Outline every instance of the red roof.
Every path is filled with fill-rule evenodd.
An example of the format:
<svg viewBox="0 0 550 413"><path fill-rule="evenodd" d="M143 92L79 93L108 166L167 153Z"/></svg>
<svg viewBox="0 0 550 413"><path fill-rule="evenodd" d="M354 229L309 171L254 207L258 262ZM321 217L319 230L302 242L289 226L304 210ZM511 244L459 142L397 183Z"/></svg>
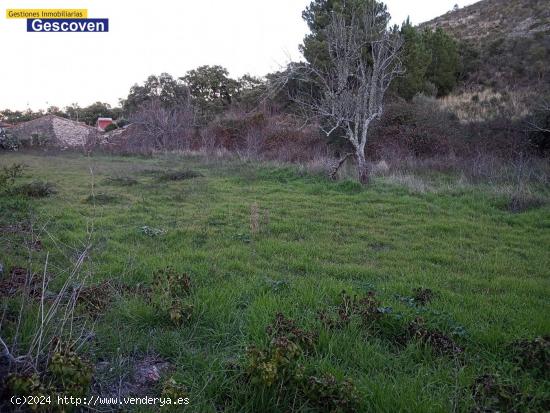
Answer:
<svg viewBox="0 0 550 413"><path fill-rule="evenodd" d="M110 118L98 118L97 123L97 128L101 130L105 130L105 128L109 125L113 123L113 120Z"/></svg>

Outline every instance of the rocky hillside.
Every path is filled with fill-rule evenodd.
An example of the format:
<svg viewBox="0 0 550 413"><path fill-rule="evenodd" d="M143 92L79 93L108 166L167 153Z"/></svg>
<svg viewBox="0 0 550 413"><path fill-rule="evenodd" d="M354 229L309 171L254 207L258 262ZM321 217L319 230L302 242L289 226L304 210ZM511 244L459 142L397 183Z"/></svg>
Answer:
<svg viewBox="0 0 550 413"><path fill-rule="evenodd" d="M464 86L489 86L498 89L507 89L518 87L539 88L550 83L550 0L482 0L470 6L452 11L433 20L422 24L421 27L435 28L440 27L455 37L461 44L461 51L463 59L462 78Z"/></svg>

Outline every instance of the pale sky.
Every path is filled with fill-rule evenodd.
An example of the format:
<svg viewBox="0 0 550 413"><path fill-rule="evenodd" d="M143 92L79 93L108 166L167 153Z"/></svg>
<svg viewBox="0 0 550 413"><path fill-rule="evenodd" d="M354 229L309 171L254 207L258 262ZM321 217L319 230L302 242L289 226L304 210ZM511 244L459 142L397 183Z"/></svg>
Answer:
<svg viewBox="0 0 550 413"><path fill-rule="evenodd" d="M197 66L218 64L227 68L234 77L248 73L259 76L280 69L290 61L301 59L298 47L308 30L300 15L311 0L130 0L0 0L0 109L43 109L51 105L63 107L75 102L83 106L99 101L116 105L134 83L141 83L151 74L169 73L178 78ZM6 19L4 10L13 8L87 8L89 18L109 18L109 33L27 33L25 19ZM474 0L385 0L395 23L400 23L409 15L415 24L431 19L448 11L457 3L461 6L474 3Z"/></svg>

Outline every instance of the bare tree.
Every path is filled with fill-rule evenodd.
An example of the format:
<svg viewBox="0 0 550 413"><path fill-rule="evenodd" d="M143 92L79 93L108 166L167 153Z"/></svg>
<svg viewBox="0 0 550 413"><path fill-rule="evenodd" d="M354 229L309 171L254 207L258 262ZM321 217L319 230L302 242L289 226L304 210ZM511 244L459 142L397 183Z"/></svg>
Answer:
<svg viewBox="0 0 550 413"><path fill-rule="evenodd" d="M151 149L160 150L182 150L189 149L195 121L194 116L195 114L190 102L169 107L164 106L158 99L154 99L143 104L135 113L130 116L130 119L136 127L134 140L134 144Z"/></svg>
<svg viewBox="0 0 550 413"><path fill-rule="evenodd" d="M365 149L369 136L369 129L374 121L380 119L383 113L384 97L393 79L402 72L400 53L403 43L402 38L396 30L388 30L388 19L377 16L373 6L353 13L351 19L335 12L325 32L329 54L329 62L321 67L309 66L309 70L320 87L320 93L318 97L300 95L296 96L296 101L307 108L319 118L323 131L327 136L340 129L354 149L359 179L364 184L369 182L369 174L365 153ZM338 162L336 169L344 162Z"/></svg>

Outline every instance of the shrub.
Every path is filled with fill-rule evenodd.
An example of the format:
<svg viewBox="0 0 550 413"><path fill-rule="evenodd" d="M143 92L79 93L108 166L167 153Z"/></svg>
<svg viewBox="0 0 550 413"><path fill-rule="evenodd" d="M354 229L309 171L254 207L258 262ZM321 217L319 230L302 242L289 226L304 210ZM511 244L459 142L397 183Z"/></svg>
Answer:
<svg viewBox="0 0 550 413"><path fill-rule="evenodd" d="M550 106L544 109L537 110L529 121L530 126L529 135L529 143L535 148L539 155L546 156L550 153Z"/></svg>
<svg viewBox="0 0 550 413"><path fill-rule="evenodd" d="M403 152L418 157L425 157L437 154L448 154L451 150L460 151L459 145L463 142L458 138L462 128L456 118L452 113L441 107L436 99L422 95L414 97L413 102L398 101L387 105L384 118L375 129L368 145L367 151L378 157L389 152Z"/></svg>
<svg viewBox="0 0 550 413"><path fill-rule="evenodd" d="M19 186L20 187L15 188L15 192L22 195L36 198L47 197L57 193L57 191L54 184L48 182L38 181L33 181L33 182Z"/></svg>
<svg viewBox="0 0 550 413"><path fill-rule="evenodd" d="M123 118L116 121L116 126L117 124L118 128L122 128L130 124L130 122L126 119Z"/></svg>
<svg viewBox="0 0 550 413"><path fill-rule="evenodd" d="M5 150L16 151L18 150L21 145L21 143L18 138L7 131L3 128L0 128L0 148Z"/></svg>
<svg viewBox="0 0 550 413"><path fill-rule="evenodd" d="M57 351L52 356L46 369L41 373L11 373L6 380L6 386L8 394L19 396L43 396L47 401L47 397L52 401L53 405L57 405L57 397L82 397L87 395L92 382L92 376L93 370L90 364L75 353L70 351Z"/></svg>
<svg viewBox="0 0 550 413"><path fill-rule="evenodd" d="M106 128L105 126L104 132L108 132L118 129L118 127L116 123L113 123L109 124Z"/></svg>
<svg viewBox="0 0 550 413"><path fill-rule="evenodd" d="M8 190L13 186L15 182L18 178L22 177L25 166L24 164L14 163L9 166L4 166L0 171L0 192Z"/></svg>

